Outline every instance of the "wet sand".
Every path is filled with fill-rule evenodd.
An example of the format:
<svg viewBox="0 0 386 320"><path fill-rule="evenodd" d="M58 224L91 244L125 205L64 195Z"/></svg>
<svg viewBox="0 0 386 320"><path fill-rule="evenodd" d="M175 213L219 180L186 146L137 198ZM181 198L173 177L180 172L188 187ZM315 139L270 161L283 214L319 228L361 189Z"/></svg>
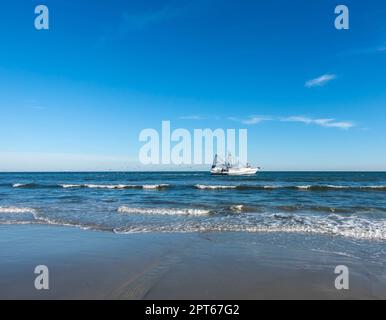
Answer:
<svg viewBox="0 0 386 320"><path fill-rule="evenodd" d="M62 227L37 225L2 225L0 229L0 299L217 299L386 299L386 269L383 255L374 260L364 259L341 249L349 246L346 239L333 239L327 236L292 234L220 233L128 234L124 235ZM46 265L50 272L50 289L37 291L34 287L34 268L38 265ZM336 290L334 284L336 276L333 271L337 265L346 265L350 271L350 290Z"/></svg>

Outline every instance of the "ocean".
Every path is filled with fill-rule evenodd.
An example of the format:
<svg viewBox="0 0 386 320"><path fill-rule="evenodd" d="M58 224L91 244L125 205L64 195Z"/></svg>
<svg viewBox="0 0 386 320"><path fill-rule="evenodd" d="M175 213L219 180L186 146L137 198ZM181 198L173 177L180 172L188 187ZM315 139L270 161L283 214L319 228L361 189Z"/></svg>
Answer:
<svg viewBox="0 0 386 320"><path fill-rule="evenodd" d="M209 232L286 233L326 235L354 240L366 240L377 242L386 240L386 173L344 172L261 172L254 176L242 177L213 176L205 172L99 172L97 173L0 173L0 224L37 224L67 226L117 233L200 233Z"/></svg>

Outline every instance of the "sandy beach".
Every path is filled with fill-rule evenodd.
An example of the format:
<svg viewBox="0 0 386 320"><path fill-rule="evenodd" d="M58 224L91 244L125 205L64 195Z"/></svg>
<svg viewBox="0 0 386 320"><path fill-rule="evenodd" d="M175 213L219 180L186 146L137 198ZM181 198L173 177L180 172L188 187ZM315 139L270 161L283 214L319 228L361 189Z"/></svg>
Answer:
<svg viewBox="0 0 386 320"><path fill-rule="evenodd" d="M368 261L337 249L347 247L344 238L332 239L328 237L300 234L268 233L255 234L243 233L201 233L159 234L149 233L120 235L111 233L53 226L35 225L1 225L0 230L0 299L7 299L205 299L386 299L386 275L383 259ZM50 273L50 289L37 291L34 287L34 269L36 265L47 265ZM334 270L337 265L347 265L350 270L350 289L338 291L334 286L335 277ZM320 244L320 249L315 249L315 243ZM362 249L366 249L365 244L361 243ZM295 247L290 243L298 243Z"/></svg>

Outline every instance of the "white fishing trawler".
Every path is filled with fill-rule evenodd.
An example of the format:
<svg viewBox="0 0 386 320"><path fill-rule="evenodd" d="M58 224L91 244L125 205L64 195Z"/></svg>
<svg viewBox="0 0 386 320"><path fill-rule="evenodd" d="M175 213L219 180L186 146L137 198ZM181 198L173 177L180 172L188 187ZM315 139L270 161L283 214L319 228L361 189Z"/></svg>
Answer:
<svg viewBox="0 0 386 320"><path fill-rule="evenodd" d="M228 156L226 160L224 160L216 154L210 171L212 175L252 175L256 174L259 169L260 171L260 167L253 167L248 163L244 166L243 166L239 163L234 162L231 154L228 154Z"/></svg>

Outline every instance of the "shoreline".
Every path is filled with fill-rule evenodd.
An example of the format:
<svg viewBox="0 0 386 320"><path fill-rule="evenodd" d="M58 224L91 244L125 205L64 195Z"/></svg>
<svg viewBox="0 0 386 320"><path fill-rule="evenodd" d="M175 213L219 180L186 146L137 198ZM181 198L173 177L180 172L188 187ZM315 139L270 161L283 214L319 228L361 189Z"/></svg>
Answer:
<svg viewBox="0 0 386 320"><path fill-rule="evenodd" d="M118 234L67 227L40 225L0 225L0 256L0 299L7 299L285 299L386 299L386 276L383 258L373 260L354 255L348 244L352 245L350 240L320 235L266 233L148 233ZM50 289L38 291L34 287L34 268L38 265L46 265L50 272ZM336 275L333 270L339 265L347 265L350 270L350 289L338 291L334 286Z"/></svg>
<svg viewBox="0 0 386 320"><path fill-rule="evenodd" d="M103 173L145 173L143 174L153 173L206 173L210 176L210 172L209 167L202 170L136 170L110 170L88 171L50 171L1 171L0 169L0 174L76 174ZM263 169L258 173L254 175L258 175L260 173L382 173L382 174L386 173L386 170L366 170L362 169L354 170L338 170L340 169L332 170L323 170L319 169L311 170L265 170Z"/></svg>

